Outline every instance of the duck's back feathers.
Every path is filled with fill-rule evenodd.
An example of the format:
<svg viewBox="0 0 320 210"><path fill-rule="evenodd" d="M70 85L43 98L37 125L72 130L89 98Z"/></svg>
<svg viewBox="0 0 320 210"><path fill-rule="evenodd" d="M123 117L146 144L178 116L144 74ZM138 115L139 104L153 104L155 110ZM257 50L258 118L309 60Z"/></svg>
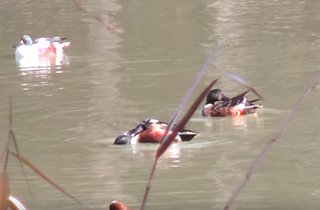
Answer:
<svg viewBox="0 0 320 210"><path fill-rule="evenodd" d="M245 91L231 98L231 105L234 106L242 102L245 96L250 90L246 90L248 91Z"/></svg>
<svg viewBox="0 0 320 210"><path fill-rule="evenodd" d="M54 37L45 37L43 38L50 42L61 42L67 40L67 38L65 37L61 37L58 36ZM39 39L36 39L34 42L36 43Z"/></svg>

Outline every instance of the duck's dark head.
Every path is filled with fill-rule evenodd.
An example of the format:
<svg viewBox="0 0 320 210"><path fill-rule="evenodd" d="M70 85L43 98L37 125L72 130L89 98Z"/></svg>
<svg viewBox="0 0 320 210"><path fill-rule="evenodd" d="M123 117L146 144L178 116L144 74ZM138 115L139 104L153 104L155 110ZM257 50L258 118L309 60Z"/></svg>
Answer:
<svg viewBox="0 0 320 210"><path fill-rule="evenodd" d="M125 144L129 144L130 142L130 137L126 135L120 135L115 139L114 144L119 145Z"/></svg>
<svg viewBox="0 0 320 210"><path fill-rule="evenodd" d="M28 35L23 35L21 39L21 43L25 44L26 45L32 45L33 43L33 42L32 38Z"/></svg>
<svg viewBox="0 0 320 210"><path fill-rule="evenodd" d="M221 89L214 89L210 91L207 96L206 100L206 104L213 103L217 101L224 101L228 99L229 98L225 96L225 95Z"/></svg>

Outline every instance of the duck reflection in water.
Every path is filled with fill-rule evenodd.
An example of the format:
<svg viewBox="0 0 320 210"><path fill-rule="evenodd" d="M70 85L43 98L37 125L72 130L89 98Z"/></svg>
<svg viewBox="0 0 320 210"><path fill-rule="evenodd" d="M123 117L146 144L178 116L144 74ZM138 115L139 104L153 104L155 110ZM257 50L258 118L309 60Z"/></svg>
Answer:
<svg viewBox="0 0 320 210"><path fill-rule="evenodd" d="M165 122L160 121L155 119L150 119L150 118L144 120L140 123L134 128L117 137L113 143L118 145L125 144L148 143L160 143L164 136L166 135L168 124ZM199 134L198 133L191 130L185 129L184 129L180 131L176 137L175 141L189 141Z"/></svg>

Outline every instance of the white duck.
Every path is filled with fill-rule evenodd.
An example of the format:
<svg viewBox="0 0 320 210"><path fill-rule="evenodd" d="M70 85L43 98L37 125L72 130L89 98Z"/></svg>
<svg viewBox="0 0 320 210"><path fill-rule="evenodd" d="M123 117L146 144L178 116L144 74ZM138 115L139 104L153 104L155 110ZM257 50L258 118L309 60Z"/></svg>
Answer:
<svg viewBox="0 0 320 210"><path fill-rule="evenodd" d="M21 64L22 63L33 63L37 64L38 61L43 60L48 60L57 59L59 60L63 58L64 48L69 47L70 43L71 42L65 42L66 38L57 37L47 38L39 38L35 40L34 40L28 35L23 35L19 43L15 48L15 57L17 62Z"/></svg>

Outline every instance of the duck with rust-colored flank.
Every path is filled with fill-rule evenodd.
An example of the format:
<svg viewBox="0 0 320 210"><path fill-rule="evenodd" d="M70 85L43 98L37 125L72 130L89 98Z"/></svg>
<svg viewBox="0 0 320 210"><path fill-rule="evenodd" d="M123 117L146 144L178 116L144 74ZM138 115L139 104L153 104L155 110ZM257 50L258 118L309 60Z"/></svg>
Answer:
<svg viewBox="0 0 320 210"><path fill-rule="evenodd" d="M166 122L164 122L154 119L145 119L134 128L117 137L114 142L114 144L134 144L138 142L141 143L160 143L163 138L166 134L168 125ZM176 141L189 141L197 135L198 135L198 133L187 129L182 129L178 134L176 138Z"/></svg>
<svg viewBox="0 0 320 210"><path fill-rule="evenodd" d="M109 207L109 210L130 210L127 205L126 205L123 203L119 201L112 201Z"/></svg>
<svg viewBox="0 0 320 210"><path fill-rule="evenodd" d="M262 107L262 105L253 103L257 101L260 99L248 100L245 96L250 90L245 91L242 93L238 95L231 98L227 97L223 92L221 89L212 89L208 94L206 100L206 102L202 110L202 116L206 117L223 116L237 116L249 114L253 114L257 112L258 108Z"/></svg>
<svg viewBox="0 0 320 210"><path fill-rule="evenodd" d="M65 42L66 38L57 37L45 38L39 38L34 40L28 35L23 35L20 40L20 41L15 47L15 56L16 60L19 60L25 58L29 58L42 56L44 57L61 56L63 53L65 48L70 46L70 42Z"/></svg>

